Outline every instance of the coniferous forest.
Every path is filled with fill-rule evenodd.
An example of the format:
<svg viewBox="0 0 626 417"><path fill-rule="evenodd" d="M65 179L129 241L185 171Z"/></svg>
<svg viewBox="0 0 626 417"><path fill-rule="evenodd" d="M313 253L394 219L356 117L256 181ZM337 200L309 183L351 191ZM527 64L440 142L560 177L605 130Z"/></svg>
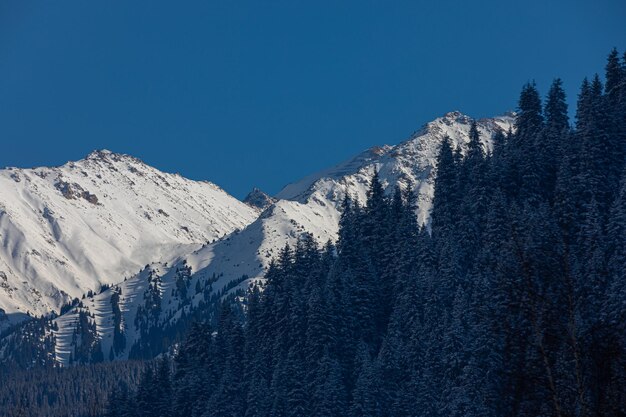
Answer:
<svg viewBox="0 0 626 417"><path fill-rule="evenodd" d="M426 225L418 224L415 213L417 202L410 185L387 191L375 172L364 206L349 195L343 201L338 242L319 246L311 235L304 235L295 247L285 247L267 271L265 280L250 288L246 296L222 304L217 323L196 321L172 353L141 365L104 371L98 407L73 414L53 413L47 415L230 417L401 417L418 416L613 417L626 416L626 59L613 50L608 57L603 81L599 76L583 80L572 121L561 81L556 78L545 95L532 82L524 86L519 97L515 130L493 137L493 149L484 149L476 124L472 126L468 148L463 154L445 140L439 152L431 221ZM0 389L1 406L6 410L20 401L15 382ZM47 389L45 382L28 391L31 398L40 398ZM128 369L129 378L119 378L120 369Z"/></svg>
<svg viewBox="0 0 626 417"><path fill-rule="evenodd" d="M609 55L604 82L597 76L582 83L572 124L561 81L556 78L543 101L533 82L524 86L519 98L515 132L494 137L493 152L486 153L474 124L465 156L445 141L440 150L431 225L420 227L415 219L415 198L409 187L386 193L376 173L372 179L365 207L346 196L337 244L318 247L310 236L301 239L296 248L286 247L270 267L265 283L251 289L243 304L223 304L217 327L197 322L170 361L166 356L146 371L136 389L113 391L106 416L215 416L244 417L313 416L392 416L516 416L591 417L626 416L626 63L615 50Z"/></svg>

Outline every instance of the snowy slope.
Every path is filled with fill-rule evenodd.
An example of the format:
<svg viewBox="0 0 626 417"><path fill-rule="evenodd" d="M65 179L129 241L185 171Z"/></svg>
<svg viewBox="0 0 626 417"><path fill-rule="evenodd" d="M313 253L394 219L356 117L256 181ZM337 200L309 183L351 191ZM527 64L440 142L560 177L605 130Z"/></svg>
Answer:
<svg viewBox="0 0 626 417"><path fill-rule="evenodd" d="M287 244L293 245L304 231L310 233L321 243L336 239L340 214L339 208L346 193L364 202L371 177L375 169L379 170L381 179L390 192L397 183L402 187L412 184L418 196L417 214L420 222L427 223L433 194L433 184L436 173L436 158L444 136L450 137L453 146L463 151L469 141L470 118L458 112L451 112L427 124L406 141L394 146L374 147L339 165L312 175L287 186L276 196L278 200L266 209L257 219L242 230L234 232L226 238L204 246L181 258L178 263L166 265L162 263L152 266L160 281L163 310L160 317L163 323L175 321L183 310L187 311L199 302L201 294L193 295L191 304L172 295L177 268L190 267L192 272L190 287L210 288L214 293L240 281L239 287L244 287L252 280L261 279L271 259ZM142 297L147 287L146 272L142 271L121 284L125 325L126 323L128 347L140 337L133 325L137 310L144 301ZM83 309L94 315L106 357L111 342L110 305L111 289L85 301ZM478 125L484 147L488 152L492 146L492 137L496 131L506 132L513 127L514 115L509 114L499 117L479 120ZM77 313L74 311L57 319L57 359L62 363L67 363L67 352ZM127 358L128 350L118 357Z"/></svg>
<svg viewBox="0 0 626 417"><path fill-rule="evenodd" d="M411 183L418 196L417 216L421 223L427 223L433 195L437 153L445 136L449 136L454 147L464 151L468 143L471 118L458 112L450 112L426 125L406 141L394 146L387 145L368 149L355 157L332 168L319 172L287 186L277 194L278 201L264 211L258 219L242 231L226 239L207 246L186 258L194 271L209 275L222 273L225 282L246 275L251 278L260 278L272 257L287 244L293 245L303 232L310 233L322 244L337 237L341 203L346 193L364 203L373 171L378 168L382 182L390 192L397 183L401 188ZM490 151L492 147L492 137L498 131L505 133L514 126L514 114L506 115L477 121L484 149Z"/></svg>
<svg viewBox="0 0 626 417"><path fill-rule="evenodd" d="M130 156L97 150L78 162L69 162L61 167L25 169L8 168L0 171L0 307L9 315L19 312L48 313L74 297L79 297L89 290L97 290L101 284L116 283L137 272L142 266L155 261L170 262L210 241L218 239L234 230L243 228L257 218L259 210L240 202L212 183L192 181L175 174L163 173Z"/></svg>
<svg viewBox="0 0 626 417"><path fill-rule="evenodd" d="M112 312L111 297L113 290L121 293L119 307L124 317L123 328L129 347L139 336L135 330L134 322L138 307L142 304L144 295L148 285L148 276L152 273L160 274L163 264L149 264L148 267L143 269L132 278L121 283L118 286L82 300L81 305L58 317L55 321L58 330L54 331L55 339L55 357L59 364L66 365L70 364L70 355L74 348L73 339L78 320L78 311L84 311L93 316L101 342L103 352L108 353L113 343L114 321ZM128 355L128 348L125 353L116 359L125 359ZM165 287L162 292L167 293Z"/></svg>
<svg viewBox="0 0 626 417"><path fill-rule="evenodd" d="M419 218L422 223L427 222L436 171L436 158L444 137L449 137L453 148L464 152L469 141L469 130L472 119L455 110L425 125L407 140L395 146L374 147L339 165L304 178L283 188L276 197L281 199L294 200L307 203L316 198L326 199L337 203L336 194L342 194L346 191L359 196L360 202L364 201L365 191L374 168L378 169L382 181L388 185L398 184L402 187L411 182L420 197ZM491 152L492 147L492 136L499 131L504 133L513 128L515 114L509 113L502 116L477 120L478 128L485 151Z"/></svg>

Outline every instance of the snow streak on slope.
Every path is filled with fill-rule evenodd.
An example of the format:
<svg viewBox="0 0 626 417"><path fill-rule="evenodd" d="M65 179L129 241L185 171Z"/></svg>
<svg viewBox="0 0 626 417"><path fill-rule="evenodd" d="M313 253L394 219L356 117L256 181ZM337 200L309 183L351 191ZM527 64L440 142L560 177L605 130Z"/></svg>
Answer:
<svg viewBox="0 0 626 417"><path fill-rule="evenodd" d="M382 181L389 192L397 185L404 188L410 183L418 195L417 215L421 223L427 223L433 194L433 186L436 173L436 158L444 137L449 136L454 147L464 151L469 141L470 118L457 112L452 112L427 124L409 139L395 146L374 147L337 166L307 177L296 183L287 186L276 196L280 199L270 206L253 222L241 231L234 232L226 238L198 249L168 267L162 264L157 269L161 284L164 310L161 314L161 322L174 321L197 303L202 294L195 294L190 304L170 295L175 282L175 270L181 267L190 267L193 275L189 288L210 286L212 293L217 293L233 282L241 282L240 286L247 286L250 280L261 279L270 261L287 244L293 245L304 232L310 233L321 243L337 238L341 202L347 193L364 203L373 172L378 169ZM127 333L127 346L131 346L139 336L133 326L138 306L144 302L142 297L147 285L144 271L121 284L123 297L131 297L133 301L125 299L123 307ZM106 359L110 343L110 317L107 317L111 289L86 301L84 307L90 314L94 314ZM514 120L513 114L479 121L478 127L485 150L490 151L494 132L505 132L512 128ZM75 320L60 317L57 321L58 326L57 359L62 363L67 363L65 343L67 336L72 334ZM128 357L127 350L117 358Z"/></svg>
<svg viewBox="0 0 626 417"><path fill-rule="evenodd" d="M167 262L249 224L259 215L257 210L237 200L212 183L191 181L176 174L163 173L130 156L97 150L79 161L53 168L11 169L0 170L0 307L10 313L29 311L40 314L56 309L65 302L105 283L116 283L153 261Z"/></svg>
<svg viewBox="0 0 626 417"><path fill-rule="evenodd" d="M80 311L86 312L91 316L90 320L95 322L103 353L108 354L113 344L114 322L111 299L114 290L120 294L119 305L123 318L122 328L129 348L139 336L133 324L139 307L143 302L144 294L148 286L148 277L152 274L161 274L161 268L169 269L162 264L149 264L137 274L115 287L83 300L79 306L62 315L55 320L57 329L54 333L55 337L55 356L58 363L62 365L70 365L70 358L74 349L73 340L78 321ZM128 349L116 359L128 359ZM168 293L162 289L164 294Z"/></svg>

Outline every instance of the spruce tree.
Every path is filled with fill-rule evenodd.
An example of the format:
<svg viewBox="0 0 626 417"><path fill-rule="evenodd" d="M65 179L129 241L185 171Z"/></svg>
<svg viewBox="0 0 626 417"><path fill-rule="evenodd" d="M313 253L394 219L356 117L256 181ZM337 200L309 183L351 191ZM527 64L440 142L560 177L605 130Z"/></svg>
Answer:
<svg viewBox="0 0 626 417"><path fill-rule="evenodd" d="M544 130L541 134L537 136L537 146L539 154L538 168L541 176L541 184L545 198L549 198L553 195L556 184L558 171L561 163L561 159L565 153L570 151L569 119L565 93L563 89L561 79L558 78L553 81L548 94L544 111L546 122Z"/></svg>
<svg viewBox="0 0 626 417"><path fill-rule="evenodd" d="M515 141L521 150L526 150L531 149L535 138L540 132L543 127L544 119L542 112L541 100L534 81L525 85L521 92L518 104L518 112L515 124L516 128Z"/></svg>
<svg viewBox="0 0 626 417"><path fill-rule="evenodd" d="M436 237L440 235L445 239L445 235L456 226L459 194L458 189L457 173L454 155L449 138L444 138L440 148L437 160L437 175L435 181L435 189L433 199L433 206L431 216L431 226L433 235Z"/></svg>

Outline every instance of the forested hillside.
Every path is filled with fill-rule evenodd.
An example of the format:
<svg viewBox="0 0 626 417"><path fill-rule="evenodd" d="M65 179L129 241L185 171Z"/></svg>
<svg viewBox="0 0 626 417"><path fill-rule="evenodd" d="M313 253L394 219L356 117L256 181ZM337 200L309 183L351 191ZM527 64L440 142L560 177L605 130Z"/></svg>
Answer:
<svg viewBox="0 0 626 417"><path fill-rule="evenodd" d="M556 416L624 416L626 410L626 63L615 50L609 55L604 83L596 76L582 83L572 127L560 79L554 80L543 103L533 82L522 88L514 133L496 136L492 152L482 148L477 128L472 129L469 150L464 156L446 140L440 148L431 225L419 228L415 215L415 197L410 187L386 194L376 173L372 179L365 207L347 197L343 205L338 244L320 248L306 234L295 248L286 247L269 268L264 286L251 288L245 302L223 305L217 329L203 323L196 323L170 363L167 357L145 372L136 390L114 390L106 416L356 416Z"/></svg>
<svg viewBox="0 0 626 417"><path fill-rule="evenodd" d="M107 364L77 365L66 368L39 368L26 371L7 367L0 368L0 416L31 417L37 416L54 417L92 417L101 415L104 403L105 405L110 391L138 385L143 370L149 366L150 362L127 361Z"/></svg>

